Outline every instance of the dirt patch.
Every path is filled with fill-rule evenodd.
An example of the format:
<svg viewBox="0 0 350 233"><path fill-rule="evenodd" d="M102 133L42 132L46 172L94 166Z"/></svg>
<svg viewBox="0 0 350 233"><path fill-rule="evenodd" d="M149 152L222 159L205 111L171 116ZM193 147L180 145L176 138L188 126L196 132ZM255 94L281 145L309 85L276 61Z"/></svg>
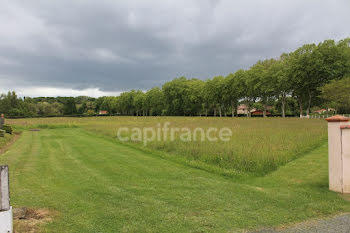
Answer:
<svg viewBox="0 0 350 233"><path fill-rule="evenodd" d="M51 210L45 209L23 208L14 208L13 210L14 226L14 232L17 233L35 233L40 232L40 228L44 225L53 220L53 219L57 214L57 212Z"/></svg>
<svg viewBox="0 0 350 233"><path fill-rule="evenodd" d="M29 131L40 131L40 129L36 128L31 128L33 129L29 129Z"/></svg>
<svg viewBox="0 0 350 233"><path fill-rule="evenodd" d="M12 137L10 141L9 141L1 148L0 149L0 155L8 150L15 141L20 137L22 132L15 132L13 137Z"/></svg>

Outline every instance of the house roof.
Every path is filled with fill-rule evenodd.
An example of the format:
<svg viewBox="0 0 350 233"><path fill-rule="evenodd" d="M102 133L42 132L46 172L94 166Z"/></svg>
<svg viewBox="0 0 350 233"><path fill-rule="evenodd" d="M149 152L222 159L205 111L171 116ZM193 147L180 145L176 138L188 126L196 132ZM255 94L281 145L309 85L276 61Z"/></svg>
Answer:
<svg viewBox="0 0 350 233"><path fill-rule="evenodd" d="M262 115L263 114L263 110L254 110L256 111L252 112L252 115ZM266 110L266 115L271 115L271 112L267 111Z"/></svg>
<svg viewBox="0 0 350 233"><path fill-rule="evenodd" d="M328 110L325 109L321 109L314 111L315 112L323 112Z"/></svg>
<svg viewBox="0 0 350 233"><path fill-rule="evenodd" d="M242 110L247 109L247 106L244 104L242 104L238 106L238 110Z"/></svg>

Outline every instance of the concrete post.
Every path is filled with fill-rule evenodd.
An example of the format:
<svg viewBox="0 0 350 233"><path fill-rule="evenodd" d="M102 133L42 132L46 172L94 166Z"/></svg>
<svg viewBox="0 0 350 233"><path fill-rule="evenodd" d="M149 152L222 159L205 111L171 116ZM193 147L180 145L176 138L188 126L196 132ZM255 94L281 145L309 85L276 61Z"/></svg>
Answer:
<svg viewBox="0 0 350 233"><path fill-rule="evenodd" d="M0 165L0 233L4 232L5 233L12 233L13 231L12 211L12 207L10 206L9 187L9 179L8 166L6 165Z"/></svg>
<svg viewBox="0 0 350 233"><path fill-rule="evenodd" d="M350 127L350 119L339 115L334 116L326 119L328 122L328 149L329 171L329 188L330 190L342 193L350 193L350 156L344 156L343 149L350 143L349 138L347 142L343 141L347 139L343 137L342 133L344 127Z"/></svg>

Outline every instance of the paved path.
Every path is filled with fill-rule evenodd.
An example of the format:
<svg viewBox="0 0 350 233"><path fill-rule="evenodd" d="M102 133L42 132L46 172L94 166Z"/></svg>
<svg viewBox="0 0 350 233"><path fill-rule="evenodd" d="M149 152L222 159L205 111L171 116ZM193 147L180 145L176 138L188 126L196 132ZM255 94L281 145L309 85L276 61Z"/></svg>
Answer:
<svg viewBox="0 0 350 233"><path fill-rule="evenodd" d="M282 229L272 229L274 228L260 230L258 231L254 231L254 233L349 233L350 231L350 213L346 213L348 214L344 214L336 216L331 218L304 222L288 228Z"/></svg>

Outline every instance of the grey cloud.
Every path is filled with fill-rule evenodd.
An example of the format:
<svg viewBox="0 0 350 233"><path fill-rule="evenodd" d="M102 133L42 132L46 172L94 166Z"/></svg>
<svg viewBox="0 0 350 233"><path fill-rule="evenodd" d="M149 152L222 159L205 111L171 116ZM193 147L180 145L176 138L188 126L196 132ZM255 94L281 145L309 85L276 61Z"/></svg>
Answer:
<svg viewBox="0 0 350 233"><path fill-rule="evenodd" d="M225 75L240 68L247 68L260 59L279 56L283 52L288 52L305 43L316 43L328 38L339 39L350 36L350 30L345 23L350 21L350 3L345 0L308 1L294 0L283 1L261 0L232 1L228 0L156 1L114 1L110 0L90 1L4 0L0 0L1 8L0 13L0 86L7 85L7 89L19 87L34 86L81 89L96 88L106 91L118 91L132 89L147 89L181 75L205 79L217 75Z"/></svg>

